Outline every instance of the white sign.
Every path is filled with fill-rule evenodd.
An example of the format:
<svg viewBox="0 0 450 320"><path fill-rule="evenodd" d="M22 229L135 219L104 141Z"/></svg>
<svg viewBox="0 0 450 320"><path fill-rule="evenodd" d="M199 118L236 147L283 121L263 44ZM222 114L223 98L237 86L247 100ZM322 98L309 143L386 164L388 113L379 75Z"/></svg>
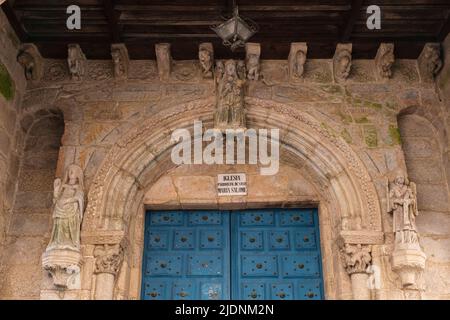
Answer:
<svg viewBox="0 0 450 320"><path fill-rule="evenodd" d="M217 187L217 191L219 196L232 196L247 195L247 187L246 174L242 173L235 174L218 174Z"/></svg>

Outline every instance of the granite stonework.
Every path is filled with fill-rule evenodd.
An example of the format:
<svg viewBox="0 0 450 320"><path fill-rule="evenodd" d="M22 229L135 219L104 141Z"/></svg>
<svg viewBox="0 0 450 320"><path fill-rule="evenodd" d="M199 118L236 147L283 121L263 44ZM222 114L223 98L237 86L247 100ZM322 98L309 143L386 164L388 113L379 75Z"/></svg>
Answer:
<svg viewBox="0 0 450 320"><path fill-rule="evenodd" d="M326 299L450 299L450 256L447 249L450 242L450 226L448 132L449 85L447 79L450 68L448 39L443 45L444 66L437 74L435 45L419 60L395 60L391 44L383 44L375 60L351 59L352 49L350 45L338 45L334 59L316 60L307 58L307 43L293 44L290 56L283 60L260 60L258 44L250 44L246 61L228 62L214 59L214 49L207 43L198 48L200 61L176 61L171 57L170 43L156 46L157 60L129 60L125 46L112 46L112 59L107 61L89 60L77 45L70 45L68 60L42 59L42 71L32 71L29 58L41 59L32 49L21 65L16 61L21 45L11 40L9 26L0 26L1 63L7 66L15 85L15 99L6 101L0 94L0 232L0 299L140 299L144 215L145 209L230 209L317 206L319 210L325 291ZM247 129L280 128L280 170L273 176L260 175L260 165L175 165L171 160L171 133L178 128L192 129L195 120L202 120L204 128L213 128L216 103L217 70L216 65L236 65L238 75L232 81L242 80ZM64 174L73 163L83 171L84 205L76 213L82 215L80 246L71 251L65 248L44 252L51 241L55 193L55 177L64 179ZM413 245L395 242L405 231L393 221L392 198L392 183L399 173L408 176L409 195L396 197L408 201L404 206L414 221ZM219 197L216 190L217 174L246 172L248 193L244 196Z"/></svg>

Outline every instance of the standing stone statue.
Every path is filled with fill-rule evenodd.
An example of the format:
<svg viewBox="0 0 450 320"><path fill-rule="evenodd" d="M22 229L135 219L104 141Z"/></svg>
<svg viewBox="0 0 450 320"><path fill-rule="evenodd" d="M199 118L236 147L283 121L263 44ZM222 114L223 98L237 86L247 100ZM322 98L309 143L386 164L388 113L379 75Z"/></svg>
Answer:
<svg viewBox="0 0 450 320"><path fill-rule="evenodd" d="M415 221L415 217L418 215L416 193L416 183L410 182L402 175L398 175L390 185L388 197L389 203L388 212L393 213L393 230L395 234L395 242L404 244L407 243L418 243L418 236Z"/></svg>
<svg viewBox="0 0 450 320"><path fill-rule="evenodd" d="M53 200L54 204L53 217L53 227L49 244L46 251L57 249L67 249L77 251L80 249L80 232L84 209L84 197L83 170L78 166L72 163L65 172L62 182L58 177L54 182L54 187Z"/></svg>
<svg viewBox="0 0 450 320"><path fill-rule="evenodd" d="M217 91L217 97L216 108L214 118L215 128L220 130L229 129L245 129L244 91L245 80L238 78L236 62L233 60L229 60L225 63L223 76L218 80Z"/></svg>

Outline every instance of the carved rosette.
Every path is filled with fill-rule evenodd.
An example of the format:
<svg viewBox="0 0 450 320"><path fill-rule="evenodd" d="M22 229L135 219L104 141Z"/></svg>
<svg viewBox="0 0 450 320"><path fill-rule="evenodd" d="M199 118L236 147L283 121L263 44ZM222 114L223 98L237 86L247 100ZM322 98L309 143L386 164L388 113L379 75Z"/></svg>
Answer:
<svg viewBox="0 0 450 320"><path fill-rule="evenodd" d="M124 250L120 244L115 244L111 245L105 244L103 245L95 246L94 252L95 262L95 268L94 272L97 274L106 273L116 276L118 273L122 264L124 255Z"/></svg>

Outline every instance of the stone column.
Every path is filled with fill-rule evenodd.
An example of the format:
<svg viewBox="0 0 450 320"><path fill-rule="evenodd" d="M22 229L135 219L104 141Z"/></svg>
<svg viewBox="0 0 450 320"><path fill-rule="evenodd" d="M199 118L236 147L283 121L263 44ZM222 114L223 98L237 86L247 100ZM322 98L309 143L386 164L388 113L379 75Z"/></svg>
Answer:
<svg viewBox="0 0 450 320"><path fill-rule="evenodd" d="M96 246L94 250L95 264L96 283L95 296L95 300L112 300L113 298L115 281L123 261L123 247L119 244L105 244Z"/></svg>
<svg viewBox="0 0 450 320"><path fill-rule="evenodd" d="M372 259L371 254L372 245L353 244L345 243L341 249L342 259L346 270L350 277L351 281L353 296L354 300L371 300L371 294L369 286L369 276L368 269L371 264Z"/></svg>

